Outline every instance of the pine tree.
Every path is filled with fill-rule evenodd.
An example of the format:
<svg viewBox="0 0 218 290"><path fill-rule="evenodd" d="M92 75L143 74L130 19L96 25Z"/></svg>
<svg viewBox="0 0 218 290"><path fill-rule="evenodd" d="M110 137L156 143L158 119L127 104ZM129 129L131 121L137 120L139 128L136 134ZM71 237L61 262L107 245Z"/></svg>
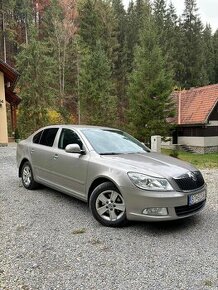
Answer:
<svg viewBox="0 0 218 290"><path fill-rule="evenodd" d="M22 49L17 58L17 67L18 71L22 72L19 83L20 95L22 97L22 101L19 112L19 126L24 137L42 126L47 124L47 112L52 103L53 98L55 97L53 89L55 80L53 75L55 67L52 57L50 55L50 51L46 43L37 39L37 34L36 30L32 28L30 31L30 40L29 44L25 44Z"/></svg>
<svg viewBox="0 0 218 290"><path fill-rule="evenodd" d="M140 42L135 51L135 57L134 68L130 76L130 81L128 91L128 95L130 100L129 109L129 127L134 135L143 141L154 134L159 134L166 136L169 132L169 126L166 120L168 117L172 116L174 110L171 102L169 96L172 90L172 78L165 68L165 59L163 58L161 50L158 44L158 35L151 17L146 23L140 33Z"/></svg>
<svg viewBox="0 0 218 290"><path fill-rule="evenodd" d="M164 49L165 53L164 53L167 57L167 67L169 67L173 72L174 85L179 86L181 85L179 81L181 78L181 72L185 71L184 70L184 67L182 62L180 61L185 52L185 48L183 45L183 32L181 28L181 21L177 16L175 8L171 2L169 6L167 9L165 27L165 29L164 27L166 39L165 37L165 47Z"/></svg>
<svg viewBox="0 0 218 290"><path fill-rule="evenodd" d="M158 34L159 44L161 48L163 55L166 60L166 68L173 72L173 77L175 85L177 82L177 71L180 64L178 62L178 56L181 50L181 45L180 41L181 37L181 32L178 25L179 20L178 19L175 8L171 2L168 8L165 0L155 0L154 2L153 11L154 19L156 26Z"/></svg>
<svg viewBox="0 0 218 290"><path fill-rule="evenodd" d="M79 31L80 37L86 46L88 46L90 49L95 47L97 42L100 41L102 46L106 53L109 59L113 63L116 56L115 51L118 45L116 35L116 22L114 12L110 4L110 1L98 0L95 1L91 0L85 0L79 10L80 19L79 24L80 22L80 29Z"/></svg>
<svg viewBox="0 0 218 290"><path fill-rule="evenodd" d="M214 53L215 73L214 71L215 76L215 83L218 83L218 30L216 30L216 32L214 34L213 39Z"/></svg>
<svg viewBox="0 0 218 290"><path fill-rule="evenodd" d="M149 2L150 1L144 0L138 0L134 3L133 1L130 2L127 13L127 46L128 52L127 57L128 67L128 71L131 72L133 67L134 51L136 46L137 44L138 46L140 37L139 38L140 31L142 28L144 22L149 16L151 9Z"/></svg>
<svg viewBox="0 0 218 290"><path fill-rule="evenodd" d="M205 65L205 69L207 73L208 79L210 84L213 84L215 81L215 63L214 46L213 42L212 31L210 25L206 25L206 26L203 32L204 47Z"/></svg>
<svg viewBox="0 0 218 290"><path fill-rule="evenodd" d="M97 12L96 7L96 2L91 0L85 0L81 8L79 9L80 19L80 36L83 41L86 45L90 47L94 47L96 44L96 40L102 38L103 31L102 30L101 21L100 17Z"/></svg>
<svg viewBox="0 0 218 290"><path fill-rule="evenodd" d="M156 23L159 39L159 43L162 48L163 52L166 52L167 30L166 32L166 28L167 12L166 1L164 0L155 0L153 5L154 17L155 25Z"/></svg>
<svg viewBox="0 0 218 290"><path fill-rule="evenodd" d="M116 123L116 111L117 105L116 98L113 94L113 83L111 77L111 68L110 63L101 43L100 40L96 44L95 49L90 49L86 47L82 50L81 58L79 80L79 92L81 108L81 122L83 123L97 125L112 125Z"/></svg>
<svg viewBox="0 0 218 290"><path fill-rule="evenodd" d="M124 112L127 105L126 91L128 66L127 59L127 32L126 23L127 25L126 16L126 12L123 5L121 0L113 0L112 3L112 8L113 6L116 21L117 31L116 35L118 44L115 50L116 57L114 61L113 70L113 77L115 85L116 93L118 100L118 106L119 114L120 126L122 126L122 122L124 122Z"/></svg>
<svg viewBox="0 0 218 290"><path fill-rule="evenodd" d="M113 8L108 1L98 0L94 1L90 0L85 0L85 1L80 9L80 28L79 32L80 40L80 58L78 72L79 70L79 77L78 81L79 91L79 96L81 107L81 121L83 122L95 124L110 124L117 121L117 102L115 85L116 83L116 74L114 68L118 58L118 49L119 47L117 37L117 22Z"/></svg>
<svg viewBox="0 0 218 290"><path fill-rule="evenodd" d="M180 79L179 79L181 86L188 88L202 86L208 84L208 80L207 73L205 69L204 49L202 32L203 26L199 17L197 13L198 9L196 4L196 0L185 0L185 9L182 18L181 28L183 36L182 41L182 52L184 53L179 56L180 57L179 61L181 62L183 71L180 72Z"/></svg>

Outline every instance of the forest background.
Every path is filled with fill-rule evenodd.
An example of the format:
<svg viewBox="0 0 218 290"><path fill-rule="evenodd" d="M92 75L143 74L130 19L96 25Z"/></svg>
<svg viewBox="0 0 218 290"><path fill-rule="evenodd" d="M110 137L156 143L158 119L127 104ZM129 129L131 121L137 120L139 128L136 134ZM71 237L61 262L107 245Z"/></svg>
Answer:
<svg viewBox="0 0 218 290"><path fill-rule="evenodd" d="M167 120L175 114L175 107L170 96L172 91L218 83L218 29L213 34L209 24L204 26L198 14L198 8L195 0L185 0L185 8L181 17L177 16L175 8L171 3L168 7L165 0L141 0L131 1L126 11L121 0L0 0L0 56L3 60L12 65L21 73L17 87L18 93L22 98L18 113L18 128L23 138L42 126L49 124L64 123L101 125L117 127L126 130L143 141L155 133L166 137L172 129Z"/></svg>

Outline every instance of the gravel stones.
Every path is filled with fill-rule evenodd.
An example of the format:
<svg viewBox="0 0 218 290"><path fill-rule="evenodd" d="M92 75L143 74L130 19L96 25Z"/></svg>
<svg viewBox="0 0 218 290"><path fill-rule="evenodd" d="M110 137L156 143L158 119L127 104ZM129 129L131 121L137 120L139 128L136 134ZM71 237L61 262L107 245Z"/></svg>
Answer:
<svg viewBox="0 0 218 290"><path fill-rule="evenodd" d="M105 289L117 289L124 290L129 289L170 290L181 289L186 290L217 289L217 264L217 206L218 170L201 170L208 184L208 199L206 207L203 211L194 217L179 221L164 223L131 223L126 228L116 229L103 227L94 220L86 204L82 202L53 190L43 187L37 190L29 191L20 186L15 159L16 147L0 147L0 174L1 178L0 187L0 290L38 290Z"/></svg>

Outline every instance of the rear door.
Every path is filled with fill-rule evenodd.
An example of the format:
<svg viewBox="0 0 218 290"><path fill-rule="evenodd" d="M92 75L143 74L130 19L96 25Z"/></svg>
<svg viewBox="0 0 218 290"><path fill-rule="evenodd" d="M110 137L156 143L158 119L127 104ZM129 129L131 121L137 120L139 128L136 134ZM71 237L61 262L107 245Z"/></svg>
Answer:
<svg viewBox="0 0 218 290"><path fill-rule="evenodd" d="M48 128L43 130L39 132L33 137L33 141L29 149L30 150L31 162L36 180L46 183L50 182L52 178L52 168L51 168L53 164L52 162L54 153L53 152L53 146L56 135L58 131L58 130L57 126L56 128Z"/></svg>

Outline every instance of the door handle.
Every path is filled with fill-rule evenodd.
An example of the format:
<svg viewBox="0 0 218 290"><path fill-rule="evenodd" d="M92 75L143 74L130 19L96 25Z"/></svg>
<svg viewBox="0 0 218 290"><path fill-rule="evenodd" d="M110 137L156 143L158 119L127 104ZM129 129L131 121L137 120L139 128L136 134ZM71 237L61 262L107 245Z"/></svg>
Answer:
<svg viewBox="0 0 218 290"><path fill-rule="evenodd" d="M30 152L31 154L36 150L33 149L32 148Z"/></svg>
<svg viewBox="0 0 218 290"><path fill-rule="evenodd" d="M53 159L56 159L54 160L58 159L58 154L55 154L53 157Z"/></svg>

